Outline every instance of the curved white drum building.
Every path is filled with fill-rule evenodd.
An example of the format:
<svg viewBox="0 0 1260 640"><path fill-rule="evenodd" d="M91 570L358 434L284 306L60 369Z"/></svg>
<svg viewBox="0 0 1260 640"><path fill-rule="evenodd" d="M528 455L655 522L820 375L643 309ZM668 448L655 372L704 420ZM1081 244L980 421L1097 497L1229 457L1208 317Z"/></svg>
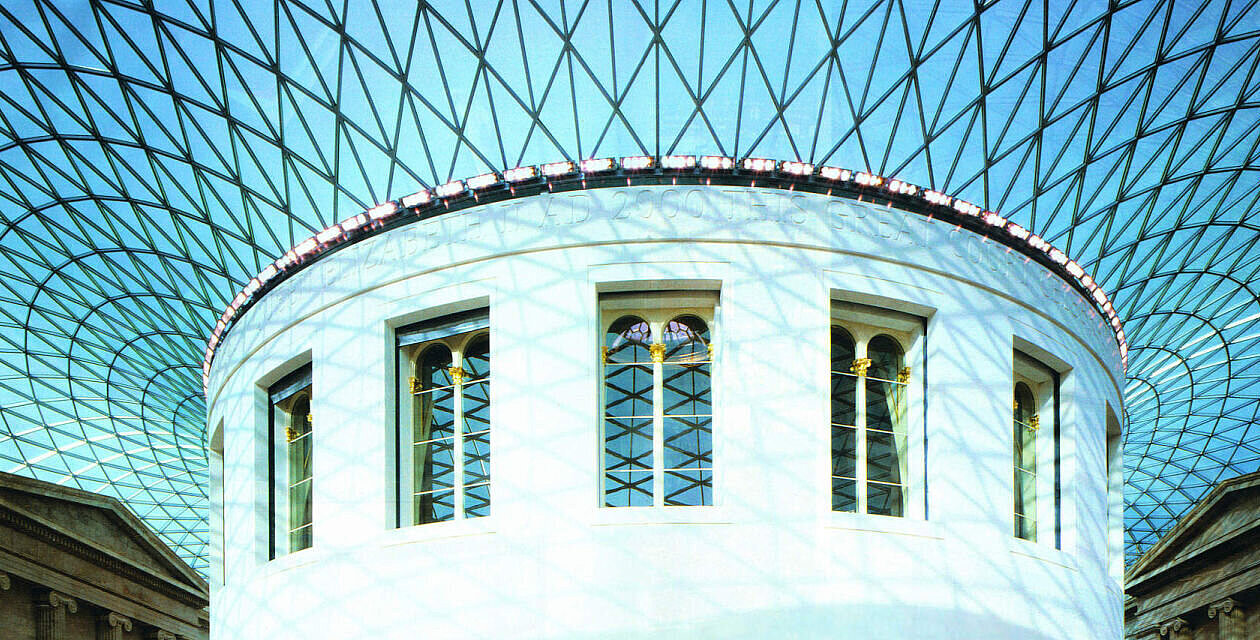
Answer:
<svg viewBox="0 0 1260 640"><path fill-rule="evenodd" d="M619 187L569 182L551 192L546 176L529 174L539 193L483 197L459 184L430 204L422 197L360 217L286 258L292 272L255 292L228 332L217 334L207 387L216 455L212 627L217 638L493 638L520 637L1119 638L1121 634L1120 463L1121 349L1112 328L1073 276L1034 255L1045 246L942 215L952 201L908 212L898 198L809 192L784 181L676 184L658 169L651 185L618 172Z"/></svg>

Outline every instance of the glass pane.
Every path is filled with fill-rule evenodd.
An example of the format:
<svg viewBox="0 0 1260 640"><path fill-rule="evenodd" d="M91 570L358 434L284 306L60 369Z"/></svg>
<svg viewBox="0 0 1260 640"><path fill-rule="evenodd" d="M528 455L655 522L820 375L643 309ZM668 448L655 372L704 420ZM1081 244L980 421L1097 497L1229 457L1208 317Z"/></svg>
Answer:
<svg viewBox="0 0 1260 640"><path fill-rule="evenodd" d="M866 383L867 427L876 429L893 430L900 427L903 414L903 385L879 380L868 376Z"/></svg>
<svg viewBox="0 0 1260 640"><path fill-rule="evenodd" d="M650 326L642 319L632 316L625 316L615 321L610 327L606 335L604 344L607 362L612 363L652 363L648 346L651 340Z"/></svg>
<svg viewBox="0 0 1260 640"><path fill-rule="evenodd" d="M416 409L414 413L413 442L421 442L433 439L450 437L454 435L454 388L448 387L423 392L415 396L416 402Z"/></svg>
<svg viewBox="0 0 1260 640"><path fill-rule="evenodd" d="M903 494L901 486L868 482L867 512L871 514L894 516L899 517L903 515Z"/></svg>
<svg viewBox="0 0 1260 640"><path fill-rule="evenodd" d="M706 506L711 505L712 495L712 471L666 471L664 478L664 504L668 506Z"/></svg>
<svg viewBox="0 0 1260 640"><path fill-rule="evenodd" d="M668 322L665 326L662 339L666 347L665 362L682 363L696 363L709 361L708 346L708 327L699 317L688 315L678 317Z"/></svg>
<svg viewBox="0 0 1260 640"><path fill-rule="evenodd" d="M490 512L490 490L488 484L481 484L475 486L467 487L465 491L464 502L464 514L466 518L489 516Z"/></svg>
<svg viewBox="0 0 1260 640"><path fill-rule="evenodd" d="M848 372L856 356L854 340L848 332L841 327L833 325L831 329L831 371L836 372Z"/></svg>
<svg viewBox="0 0 1260 640"><path fill-rule="evenodd" d="M487 334L473 339L464 350L464 361L462 366L468 379L473 380L488 378L490 374L490 346L489 335Z"/></svg>
<svg viewBox="0 0 1260 640"><path fill-rule="evenodd" d="M832 388L831 397L832 423L843 425L856 425L857 418L856 407L857 376L847 373L833 373L831 377Z"/></svg>
<svg viewBox="0 0 1260 640"><path fill-rule="evenodd" d="M1035 519L1027 518L1016 514L1015 521L1015 534L1017 537L1035 542L1037 537L1037 531Z"/></svg>
<svg viewBox="0 0 1260 640"><path fill-rule="evenodd" d="M709 364L686 365L666 364L662 366L663 380L663 399L664 415L708 415L712 413L709 368Z"/></svg>
<svg viewBox="0 0 1260 640"><path fill-rule="evenodd" d="M290 552L297 551L311 547L312 543L313 526L307 526L295 531L291 531L289 535Z"/></svg>
<svg viewBox="0 0 1260 640"><path fill-rule="evenodd" d="M832 426L832 475L847 478L856 478L856 429L852 427Z"/></svg>
<svg viewBox="0 0 1260 640"><path fill-rule="evenodd" d="M886 482L900 484L902 480L900 467L901 463L897 438L893 433L882 431L868 430L866 435L867 445L867 479L871 481Z"/></svg>
<svg viewBox="0 0 1260 640"><path fill-rule="evenodd" d="M452 354L448 348L440 344L434 344L425 350L419 362L417 377L420 381L423 389L433 389L448 386L452 383L449 371L452 365Z"/></svg>
<svg viewBox="0 0 1260 640"><path fill-rule="evenodd" d="M454 492L447 490L422 493L415 496L415 523L420 524L452 520L454 516Z"/></svg>
<svg viewBox="0 0 1260 640"><path fill-rule="evenodd" d="M651 365L610 365L605 367L605 415L628 417L650 417L652 413L653 374Z"/></svg>
<svg viewBox="0 0 1260 640"><path fill-rule="evenodd" d="M605 505L610 507L631 506L653 506L653 473L650 469L645 471L608 471L605 475Z"/></svg>
<svg viewBox="0 0 1260 640"><path fill-rule="evenodd" d="M312 482L308 480L289 488L289 514L288 529L294 529L312 523L311 504L311 496Z"/></svg>
<svg viewBox="0 0 1260 640"><path fill-rule="evenodd" d="M309 432L288 444L288 457L289 477L288 484L293 485L312 476L311 453L312 437Z"/></svg>
<svg viewBox="0 0 1260 640"><path fill-rule="evenodd" d="M872 338L867 347L867 357L872 361L867 373L869 377L887 380L896 380L899 372L904 365L903 353L899 344L892 338L886 335L882 335Z"/></svg>
<svg viewBox="0 0 1260 640"><path fill-rule="evenodd" d="M415 464L414 473L415 492L425 492L437 489L447 489L452 487L454 482L453 449L453 438L444 438L414 445L413 451Z"/></svg>
<svg viewBox="0 0 1260 640"><path fill-rule="evenodd" d="M464 437L464 482L466 486L490 481L490 432L486 432Z"/></svg>
<svg viewBox="0 0 1260 640"><path fill-rule="evenodd" d="M856 512L857 508L856 491L857 484L855 479L847 478L840 478L832 477L832 511Z"/></svg>
<svg viewBox="0 0 1260 640"><path fill-rule="evenodd" d="M653 419L620 419L608 418L605 422L605 433L604 464L605 470L611 471L652 470L653 439Z"/></svg>
<svg viewBox="0 0 1260 640"><path fill-rule="evenodd" d="M712 467L712 444L711 433L712 419L707 417L672 418L666 417L663 424L664 450L664 464L666 469L687 469L708 468Z"/></svg>
<svg viewBox="0 0 1260 640"><path fill-rule="evenodd" d="M482 379L481 381L473 382L464 384L462 388L463 395L462 406L464 417L463 433L467 434L475 432L485 431L490 428L490 421L489 380Z"/></svg>

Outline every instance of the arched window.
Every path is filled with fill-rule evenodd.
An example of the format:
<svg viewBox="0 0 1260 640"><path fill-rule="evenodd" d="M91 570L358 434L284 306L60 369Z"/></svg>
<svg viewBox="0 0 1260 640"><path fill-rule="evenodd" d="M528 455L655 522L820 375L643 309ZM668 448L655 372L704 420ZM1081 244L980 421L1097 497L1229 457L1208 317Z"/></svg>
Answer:
<svg viewBox="0 0 1260 640"><path fill-rule="evenodd" d="M313 542L313 427L311 367L307 365L285 376L268 388L269 405L269 487L268 505L269 521L269 558L309 548Z"/></svg>
<svg viewBox="0 0 1260 640"><path fill-rule="evenodd" d="M287 440L289 527L288 535L290 552L310 547L312 543L312 488L313 484L312 469L312 425L313 421L309 393L304 392L296 396L289 412L289 426L286 432Z"/></svg>
<svg viewBox="0 0 1260 640"><path fill-rule="evenodd" d="M603 505L611 507L712 505L713 499L712 352L710 338L711 308L668 306L649 296L616 297L620 305L606 305L603 346L602 433ZM608 309L638 306L629 312Z"/></svg>
<svg viewBox="0 0 1260 640"><path fill-rule="evenodd" d="M415 482L413 492L414 523L418 524L450 520L454 517L455 457L455 386L452 382L453 363L451 350L443 344L433 344L424 350L416 366L418 386L413 392L414 414L412 437Z"/></svg>
<svg viewBox="0 0 1260 640"><path fill-rule="evenodd" d="M490 514L491 352L486 310L445 317L400 329L397 333L400 368L409 369L411 374L399 391L399 446L398 450L400 525L429 523L484 516Z"/></svg>
<svg viewBox="0 0 1260 640"><path fill-rule="evenodd" d="M885 334L871 339L867 346L867 355L871 364L867 371L865 388L867 473L867 512L881 515L902 516L904 509L904 493L906 474L906 434L905 381L900 373L904 367L903 350L894 339Z"/></svg>
<svg viewBox="0 0 1260 640"><path fill-rule="evenodd" d="M911 370L906 363L907 348L915 342L920 334L922 320L905 314L853 304L834 303L831 330L831 510L901 517L908 514L911 479L909 388Z"/></svg>
<svg viewBox="0 0 1260 640"><path fill-rule="evenodd" d="M1062 546L1060 471L1060 439L1058 399L1061 370L1066 370L1066 366L1052 367L1016 348L1013 353L1012 420L1012 456L1013 530L1015 536L1029 541L1051 543L1057 548Z"/></svg>
<svg viewBox="0 0 1260 640"><path fill-rule="evenodd" d="M849 369L856 358L855 341L846 330L838 326L831 326L831 371L832 507L834 511L857 511L857 433L858 429L857 394L858 376Z"/></svg>
<svg viewBox="0 0 1260 640"><path fill-rule="evenodd" d="M1037 540L1037 474L1036 441L1039 424L1036 399L1028 384L1020 380L1014 388L1013 449L1014 526L1014 536L1032 541Z"/></svg>
<svg viewBox="0 0 1260 640"><path fill-rule="evenodd" d="M655 429L654 406L654 365L650 353L651 330L646 321L634 316L626 316L616 320L607 330L604 348L604 499L606 506L652 506L654 491L654 435Z"/></svg>

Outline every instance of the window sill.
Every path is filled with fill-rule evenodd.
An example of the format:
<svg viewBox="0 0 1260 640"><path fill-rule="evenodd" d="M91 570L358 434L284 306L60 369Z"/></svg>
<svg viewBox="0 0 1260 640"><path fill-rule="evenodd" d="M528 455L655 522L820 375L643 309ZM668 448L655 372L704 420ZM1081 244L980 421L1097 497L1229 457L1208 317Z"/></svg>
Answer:
<svg viewBox="0 0 1260 640"><path fill-rule="evenodd" d="M482 517L414 525L409 525L386 531L383 536L381 547L388 547L404 545L435 540L495 534L493 516Z"/></svg>
<svg viewBox="0 0 1260 640"><path fill-rule="evenodd" d="M666 524L731 524L731 519L724 508L711 506L671 506L667 507L597 507L590 521L593 526L643 525Z"/></svg>
<svg viewBox="0 0 1260 640"><path fill-rule="evenodd" d="M318 549L312 546L307 548L280 556L270 560L264 565L265 570L270 573L278 573L297 569L318 562L322 555Z"/></svg>
<svg viewBox="0 0 1260 640"><path fill-rule="evenodd" d="M839 530L861 531L900 535L939 540L944 540L943 536L933 522L910 518L843 512L830 512L824 520L824 529Z"/></svg>
<svg viewBox="0 0 1260 640"><path fill-rule="evenodd" d="M1075 571L1077 568L1072 556L1062 550L1051 547L1039 542L1033 542L1011 536L1009 543L1009 550L1012 555L1022 556L1058 566Z"/></svg>

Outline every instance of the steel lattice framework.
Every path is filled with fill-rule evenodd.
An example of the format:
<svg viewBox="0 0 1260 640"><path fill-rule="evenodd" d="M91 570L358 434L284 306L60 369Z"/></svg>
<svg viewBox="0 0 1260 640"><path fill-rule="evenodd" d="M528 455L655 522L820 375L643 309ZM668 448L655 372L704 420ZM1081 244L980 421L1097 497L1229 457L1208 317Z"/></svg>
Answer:
<svg viewBox="0 0 1260 640"><path fill-rule="evenodd" d="M785 158L860 168L966 198L1034 230L1076 259L1112 294L1132 344L1126 392L1126 532L1130 559L1147 547L1218 480L1260 467L1256 357L1260 354L1260 227L1260 9L1255 1L1191 2L851 2L820 0L656 2L609 0L393 3L209 0L79 1L5 0L0 15L0 468L120 497L196 568L206 569L207 461L200 365L206 340L225 305L253 275L311 233L380 202L460 177L556 160L640 154L698 153Z"/></svg>

